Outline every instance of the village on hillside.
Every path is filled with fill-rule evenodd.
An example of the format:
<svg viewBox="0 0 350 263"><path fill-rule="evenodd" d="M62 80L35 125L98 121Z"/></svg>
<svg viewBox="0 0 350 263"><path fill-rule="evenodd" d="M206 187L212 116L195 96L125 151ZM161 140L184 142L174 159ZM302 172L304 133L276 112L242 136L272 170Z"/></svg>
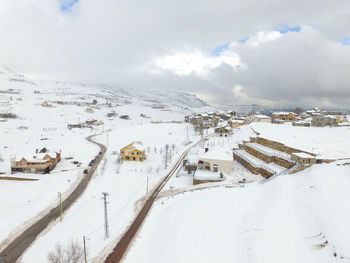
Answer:
<svg viewBox="0 0 350 263"><path fill-rule="evenodd" d="M274 184L281 178L303 175L324 167L346 167L350 161L350 144L349 139L350 120L348 113L322 110L318 108L296 112L273 112L267 116L262 112L249 113L219 110L209 106L189 95L185 104L177 93L160 95L157 100L148 98L146 93L135 95L123 90L118 91L101 88L87 88L82 95L78 85L62 83L40 82L34 84L16 74L12 77L22 81L9 82L4 73L0 82L13 88L0 90L0 130L2 134L2 144L0 156L0 210L6 211L6 218L0 225L0 249L16 246L27 228L44 220L50 225L50 229L32 242L30 247L26 248L21 257L24 262L46 262L49 253L54 251L57 243L63 244L86 237L89 251L88 260L94 262L104 262L111 252L111 248L127 229L145 205L152 201L156 208L168 200L192 193L205 194L204 190L219 189L224 193L229 189L234 193L249 193L254 196L270 182ZM0 259L6 251L0 253ZM80 218L85 218L83 225ZM105 228L106 221L110 227Z"/></svg>
<svg viewBox="0 0 350 263"><path fill-rule="evenodd" d="M286 143L290 137L295 137L295 132L305 131L302 127L309 127L310 137L310 143L312 143L313 132L319 133L322 128L328 131L330 127L338 128L350 126L349 115L342 112L324 111L314 107L312 110L300 111L299 114L292 112L273 112L270 117L259 113L242 114L231 111L211 111L194 114L184 118L185 122L191 124L196 132L206 139L199 150L192 150L184 161L184 172L191 175L193 185L205 183L223 182L233 180L240 183L244 183L250 180L268 179L273 176L297 173L315 164L328 163L345 158L350 156L334 155L330 157L320 154L317 149L317 143L312 147L305 145ZM280 130L284 132L283 137L277 136L264 136L266 131L278 134ZM323 136L323 140L328 140L328 132ZM246 136L240 137L243 132ZM237 174L237 170L242 171Z"/></svg>

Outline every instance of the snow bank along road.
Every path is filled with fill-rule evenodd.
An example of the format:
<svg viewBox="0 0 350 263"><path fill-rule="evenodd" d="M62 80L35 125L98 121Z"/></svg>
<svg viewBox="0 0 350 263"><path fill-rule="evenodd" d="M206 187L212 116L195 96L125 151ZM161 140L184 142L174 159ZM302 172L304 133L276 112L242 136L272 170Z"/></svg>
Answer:
<svg viewBox="0 0 350 263"><path fill-rule="evenodd" d="M54 220L59 217L60 213L60 207L58 206L50 210L51 211L28 228L11 243L7 247L1 251L0 256L0 263L13 263L17 261L21 256L24 252L33 242L40 233ZM74 190L62 203L62 210L63 212L69 209L69 208L80 196L84 192L101 160L102 160L106 151L106 147L102 144L95 141L91 138L96 135L92 135L86 138L88 141L97 145L100 149L99 153L94 164L88 172L83 178L78 185Z"/></svg>
<svg viewBox="0 0 350 263"><path fill-rule="evenodd" d="M117 263L121 262L131 243L136 234L140 228L148 213L159 193L180 166L183 160L189 151L194 147L206 139L204 136L201 140L191 146L183 153L170 171L155 189L151 195L147 199L140 211L129 228L121 238L117 244L113 251L107 258L104 263Z"/></svg>

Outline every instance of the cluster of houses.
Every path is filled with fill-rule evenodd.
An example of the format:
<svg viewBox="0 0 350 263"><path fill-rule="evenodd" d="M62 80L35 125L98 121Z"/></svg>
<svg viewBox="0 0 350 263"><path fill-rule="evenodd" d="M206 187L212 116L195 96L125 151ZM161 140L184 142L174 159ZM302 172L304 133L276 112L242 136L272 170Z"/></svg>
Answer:
<svg viewBox="0 0 350 263"><path fill-rule="evenodd" d="M328 126L332 127L341 126L350 126L350 124L347 119L347 114L346 116L343 112L333 111L325 111L318 108L313 108L312 110L308 110L298 116L293 123L293 126L300 126L311 127L309 126L318 127L323 127Z"/></svg>
<svg viewBox="0 0 350 263"><path fill-rule="evenodd" d="M277 175L293 173L309 167L317 163L328 162L333 160L325 160L317 158L316 154L289 147L279 142L270 140L260 137L252 137L249 141L243 142L236 147L228 151L219 147L205 147L203 153L195 157L190 157L184 161L184 168L189 174L193 174L193 185L204 183L220 182L226 180L234 164L234 160L239 163L253 174L260 175L266 178Z"/></svg>
<svg viewBox="0 0 350 263"><path fill-rule="evenodd" d="M293 126L316 127L322 127L329 126L333 127L340 126L350 126L350 123L347 115L342 112L336 111L325 111L318 108L314 108L298 114L291 111L274 112L268 116L258 112L254 114L250 113L245 115L238 114L233 111L229 111L225 112L223 111L199 113L192 116L185 116L185 122L192 123L196 131L211 128L218 128L214 131L220 134L223 127L235 129L234 128L254 122L282 124L288 122L292 123ZM226 134L230 133L227 130Z"/></svg>
<svg viewBox="0 0 350 263"><path fill-rule="evenodd" d="M233 128L236 128L240 126L248 124L247 118L243 116L239 116L233 111L219 111L215 112L208 112L196 114L192 116L186 116L184 121L193 125L196 131L202 131L203 129L216 128L214 133L218 133L221 137L226 137L231 133Z"/></svg>
<svg viewBox="0 0 350 263"><path fill-rule="evenodd" d="M88 120L83 123L72 124L68 124L67 127L68 129L79 128L91 128L91 126L99 126L104 124L103 122L95 119L91 120Z"/></svg>

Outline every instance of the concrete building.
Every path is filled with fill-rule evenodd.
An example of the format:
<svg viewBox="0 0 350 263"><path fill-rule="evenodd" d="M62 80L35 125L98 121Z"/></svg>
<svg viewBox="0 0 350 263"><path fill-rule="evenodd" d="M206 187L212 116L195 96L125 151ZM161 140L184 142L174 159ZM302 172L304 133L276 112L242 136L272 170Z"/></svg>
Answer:
<svg viewBox="0 0 350 263"><path fill-rule="evenodd" d="M218 136L223 137L227 137L231 136L232 132L232 129L230 127L226 126L222 127L215 128L215 134Z"/></svg>
<svg viewBox="0 0 350 263"><path fill-rule="evenodd" d="M277 119L285 121L294 121L297 116L297 114L293 112L275 112L273 113L272 114L272 119Z"/></svg>
<svg viewBox="0 0 350 263"><path fill-rule="evenodd" d="M199 157L198 166L198 170L206 170L215 173L219 172L218 173L222 172L227 174L230 173L231 168L233 163L233 158L232 154L231 154L224 152L220 149L214 149L216 150L211 150L205 153Z"/></svg>
<svg viewBox="0 0 350 263"><path fill-rule="evenodd" d="M257 115L252 115L248 116L248 121L249 123L254 122L258 122L271 123L271 118L265 115L259 114L255 114Z"/></svg>
<svg viewBox="0 0 350 263"><path fill-rule="evenodd" d="M320 114L314 114L311 121L311 126L318 127L319 127L332 126L330 127L338 126L337 118L333 116L324 116Z"/></svg>

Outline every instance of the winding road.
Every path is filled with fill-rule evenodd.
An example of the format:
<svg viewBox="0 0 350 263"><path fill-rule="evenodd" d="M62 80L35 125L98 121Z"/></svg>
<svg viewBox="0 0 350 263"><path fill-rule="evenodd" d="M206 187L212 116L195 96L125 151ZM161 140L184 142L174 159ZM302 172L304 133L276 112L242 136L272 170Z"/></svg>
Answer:
<svg viewBox="0 0 350 263"><path fill-rule="evenodd" d="M58 206L49 211L45 216L41 218L29 227L12 242L5 248L1 251L0 256L0 263L14 263L21 257L24 252L34 241L37 237L49 224L60 216L60 207ZM83 178L78 185L73 191L62 203L62 207L63 213L70 208L73 203L80 197L88 185L100 162L103 158L107 149L104 145L97 142L92 139L95 135L91 135L86 138L89 142L96 144L101 149L93 165L88 171L88 172Z"/></svg>
<svg viewBox="0 0 350 263"><path fill-rule="evenodd" d="M185 157L190 150L201 142L205 141L206 136L199 141L191 146L182 154L168 174L165 177L159 184L147 199L143 206L128 229L121 238L118 242L116 246L106 259L104 263L119 263L123 258L132 242L138 231L141 227L149 211L152 206L158 195L165 185L181 165Z"/></svg>

